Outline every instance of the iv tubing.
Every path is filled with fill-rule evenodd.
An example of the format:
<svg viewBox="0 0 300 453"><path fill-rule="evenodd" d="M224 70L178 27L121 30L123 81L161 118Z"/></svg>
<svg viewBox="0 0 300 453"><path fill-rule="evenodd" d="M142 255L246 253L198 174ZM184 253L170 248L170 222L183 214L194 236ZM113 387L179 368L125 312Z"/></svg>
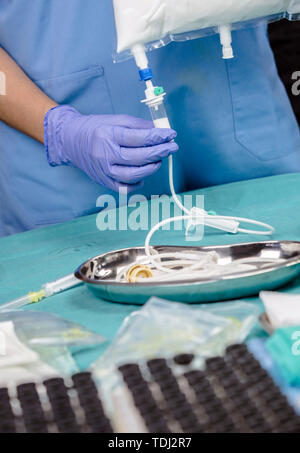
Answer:
<svg viewBox="0 0 300 453"><path fill-rule="evenodd" d="M146 254L152 265L158 269L165 272L171 272L173 271L157 263L150 250L150 242L153 234L165 225L178 221L187 220L191 220L193 225L201 224L216 228L225 231L233 233L240 233L260 235L271 235L275 232L273 227L265 223L250 219L231 216L224 216L210 215L203 210L197 210L197 207L190 210L183 205L176 193L174 185L173 158L171 154L168 159L169 167L169 183L171 194L176 204L184 214L184 215L164 220L153 227L147 235L145 243L145 248ZM157 97L153 96L154 88L151 80L146 80L146 98L143 102L147 104L150 109L156 104L159 105L163 104L163 94ZM223 44L228 45L231 43L231 31L230 27L220 27L221 40ZM239 227L240 223L245 223L261 227L265 230L252 230ZM164 124L170 125L167 116L158 120L154 120L155 127L161 127L162 120L165 120ZM137 65L141 68L140 61L146 62L146 59L141 59L142 48L138 47L138 60L136 57ZM194 268L191 265L191 270Z"/></svg>
<svg viewBox="0 0 300 453"><path fill-rule="evenodd" d="M29 304L31 304L39 302L45 298L50 297L53 295L82 284L82 282L75 277L73 273L57 280L44 284L39 291L29 293L21 297L4 304L0 306L0 311L11 310L17 309Z"/></svg>

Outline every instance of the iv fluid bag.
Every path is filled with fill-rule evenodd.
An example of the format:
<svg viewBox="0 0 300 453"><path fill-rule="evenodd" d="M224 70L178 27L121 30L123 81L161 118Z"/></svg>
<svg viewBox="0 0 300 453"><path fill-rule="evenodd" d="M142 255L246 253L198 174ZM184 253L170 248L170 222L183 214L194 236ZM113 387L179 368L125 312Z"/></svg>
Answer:
<svg viewBox="0 0 300 453"><path fill-rule="evenodd" d="M218 31L218 26L233 24L233 29L243 26L245 21L251 21L262 18L272 21L286 17L291 20L300 19L300 0L113 0L118 39L118 54L123 53L122 58L130 57L130 49L137 44L145 44L147 51L167 44L171 41L182 41L212 34Z"/></svg>

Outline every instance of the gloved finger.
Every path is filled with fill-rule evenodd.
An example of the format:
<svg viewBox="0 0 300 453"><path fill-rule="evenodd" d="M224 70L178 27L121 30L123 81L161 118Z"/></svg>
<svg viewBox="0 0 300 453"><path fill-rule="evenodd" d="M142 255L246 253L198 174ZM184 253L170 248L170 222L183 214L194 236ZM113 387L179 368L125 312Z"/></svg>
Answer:
<svg viewBox="0 0 300 453"><path fill-rule="evenodd" d="M138 190L142 188L144 184L143 181L133 184L124 184L117 181L116 181L110 177L105 175L102 175L101 180L98 176L98 172L97 174L94 170L93 173L89 175L95 182L105 186L105 187L116 192L120 192L120 190L125 189L126 189L128 194L134 191Z"/></svg>
<svg viewBox="0 0 300 453"><path fill-rule="evenodd" d="M143 119L128 115L102 115L100 116L99 117L99 124L102 125L106 125L117 126L132 129L152 129L154 126L152 121L148 121Z"/></svg>
<svg viewBox="0 0 300 453"><path fill-rule="evenodd" d="M123 127L114 127L114 137L116 141L120 146L125 147L137 148L138 147L154 146L168 142L174 139L178 135L175 131L171 129L161 129L157 128L147 129L130 129Z"/></svg>
<svg viewBox="0 0 300 453"><path fill-rule="evenodd" d="M121 147L118 155L114 157L119 161L114 163L118 164L130 166L142 166L151 163L159 161L178 151L178 145L174 142L168 142L160 145L138 148L127 148Z"/></svg>
<svg viewBox="0 0 300 453"><path fill-rule="evenodd" d="M121 183L130 184L135 184L143 180L157 171L161 166L161 162L157 162L146 165L138 167L136 166L131 167L129 166L115 165L111 166L110 172L110 176L115 180Z"/></svg>
<svg viewBox="0 0 300 453"><path fill-rule="evenodd" d="M140 190L143 186L144 184L142 180L141 182L134 184L125 184L117 182L118 181L111 180L111 189L115 191L115 192L119 192L122 190L126 189L128 194L135 191Z"/></svg>

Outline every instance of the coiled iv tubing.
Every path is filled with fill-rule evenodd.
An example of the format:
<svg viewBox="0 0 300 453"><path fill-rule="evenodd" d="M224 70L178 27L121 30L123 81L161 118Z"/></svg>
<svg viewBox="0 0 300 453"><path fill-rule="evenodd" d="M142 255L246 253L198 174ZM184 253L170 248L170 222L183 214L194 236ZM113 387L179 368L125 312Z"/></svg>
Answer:
<svg viewBox="0 0 300 453"><path fill-rule="evenodd" d="M197 252L193 254L186 252L162 254L155 251L150 245L153 235L163 226L180 221L188 221L186 232L188 234L191 226L204 225L235 234L240 233L260 235L271 235L275 232L273 227L265 223L250 219L230 216L211 215L204 210L195 207L190 210L183 205L176 193L174 185L173 164L173 156L169 155L169 183L171 194L177 205L184 215L168 218L156 224L149 232L145 241L145 252L146 256L141 262L137 262L133 267L136 280L132 279L131 268L121 271L117 278L129 282L134 281L138 282L146 279L153 282L165 280L169 281L178 279L178 277L195 278L227 273L249 269L249 265L253 270L253 264L246 260L228 264L226 266L218 264L218 255L214 253ZM154 87L151 80L152 76L149 76L149 70L143 70L144 67L148 67L148 61L143 46L137 46L133 53L135 57L137 65L140 69L141 80L145 80L146 86L146 99L142 101L148 106L155 126L159 128L171 128L164 106L164 99L165 93L162 87ZM240 228L241 223L258 226L259 230ZM260 258L260 266L271 264L272 259ZM137 263L142 266L140 277Z"/></svg>
<svg viewBox="0 0 300 453"><path fill-rule="evenodd" d="M226 266L218 264L218 254L215 252L189 252L159 253L153 249L150 244L152 237L158 230L166 225L180 221L191 221L195 224L201 224L224 230L224 224L228 232L231 228L234 233L239 233L263 235L272 235L274 232L274 228L268 224L251 219L231 216L223 216L209 215L206 211L202 210L197 211L193 207L190 211L183 205L177 195L174 187L173 166L173 158L171 154L169 157L169 183L172 196L176 204L183 212L183 216L177 216L166 219L158 223L151 229L146 238L145 243L145 249L146 257L139 259L134 265L149 266L149 270L154 273L150 276L148 275L146 280L142 277L136 279L136 282L146 282L153 283L178 281L179 278L187 280L192 280L198 278L211 278L219 275L223 275L245 271L255 270L259 261L262 266L267 266L279 261L271 258L248 258L237 260L233 263L226 264ZM131 266L128 266L120 272L117 278L118 281L124 281L130 270ZM240 223L245 223L258 226L264 229L261 230L252 230L239 227Z"/></svg>

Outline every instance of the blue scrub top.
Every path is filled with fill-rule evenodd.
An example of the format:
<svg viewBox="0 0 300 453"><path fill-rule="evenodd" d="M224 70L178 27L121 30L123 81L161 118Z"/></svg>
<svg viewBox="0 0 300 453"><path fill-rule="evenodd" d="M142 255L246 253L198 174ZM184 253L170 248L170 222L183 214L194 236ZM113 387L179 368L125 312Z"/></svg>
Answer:
<svg viewBox="0 0 300 453"><path fill-rule="evenodd" d="M180 149L175 160L176 189L180 191L245 179L290 172L300 171L300 133L284 88L279 80L265 25L232 33L236 58L228 61L222 60L218 35L184 43L174 43L149 55L157 83L164 86L167 93L166 105L173 129L177 129ZM41 89L57 102L73 104L82 114L129 114L149 119L149 113L141 101L144 97L144 86L138 79L137 69L133 60L117 64L112 63L112 55L117 47L112 0L0 0L0 45L6 50ZM35 141L0 122L0 236L68 220L97 211L96 202L98 196L109 191L89 180L85 174L74 167L49 167L43 147ZM160 171L146 180L143 191L145 195L169 193L166 161Z"/></svg>

